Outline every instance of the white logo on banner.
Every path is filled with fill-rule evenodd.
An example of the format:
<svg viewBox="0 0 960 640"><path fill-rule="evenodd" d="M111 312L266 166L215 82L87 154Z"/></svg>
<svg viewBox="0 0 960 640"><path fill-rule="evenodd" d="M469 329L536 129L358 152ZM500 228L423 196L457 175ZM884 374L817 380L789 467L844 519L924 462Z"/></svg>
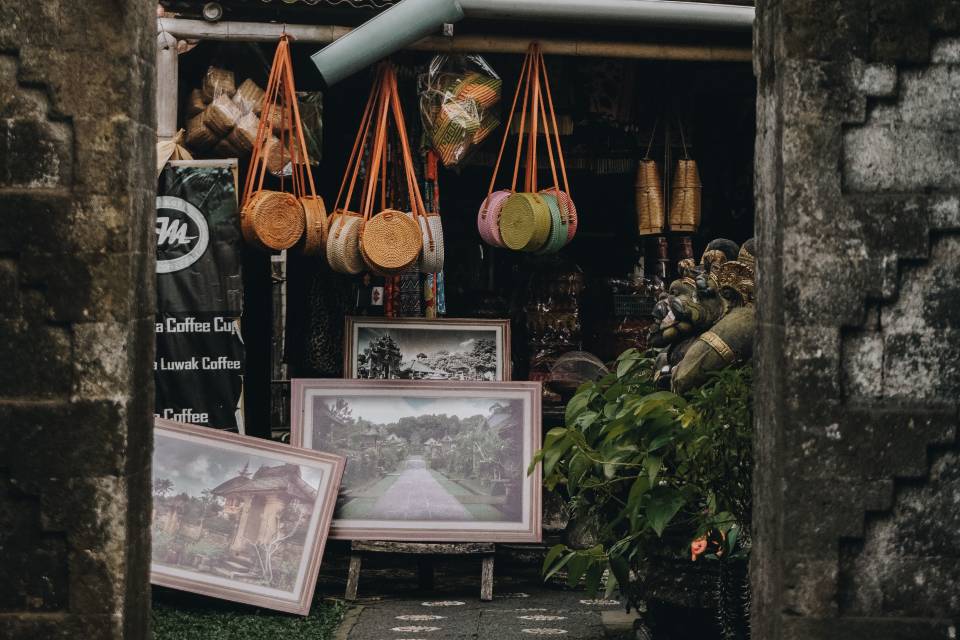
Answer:
<svg viewBox="0 0 960 640"><path fill-rule="evenodd" d="M157 274L172 273L189 267L203 256L209 243L209 230L204 216L198 208L181 198L173 196L157 196L156 201L157 216L156 226L158 258L156 270ZM168 259L159 259L162 250L180 247L190 247L187 252ZM180 216L160 215L161 211L168 212L179 212ZM196 227L196 235L189 235L191 223Z"/></svg>

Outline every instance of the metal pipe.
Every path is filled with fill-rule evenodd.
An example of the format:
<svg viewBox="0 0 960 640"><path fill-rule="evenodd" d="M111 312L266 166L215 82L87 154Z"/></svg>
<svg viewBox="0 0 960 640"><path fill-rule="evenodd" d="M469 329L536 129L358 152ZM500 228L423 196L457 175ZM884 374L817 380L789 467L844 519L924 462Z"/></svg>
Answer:
<svg viewBox="0 0 960 640"><path fill-rule="evenodd" d="M537 38L545 54L581 57L603 57L660 60L742 62L750 62L752 53L749 47L565 39ZM272 23L224 22L213 24L198 20L160 18L162 30L180 39L256 42L275 42L284 32L294 37L298 42L324 44L330 43L350 32L351 28L343 26L300 25ZM439 36L428 36L406 47L411 50L445 52L507 53L525 53L531 37L515 36L467 34L449 37Z"/></svg>
<svg viewBox="0 0 960 640"><path fill-rule="evenodd" d="M157 38L156 72L157 84L156 105L157 115L157 135L160 140L171 140L177 133L177 110L178 64L177 41L174 36L166 32L159 32Z"/></svg>
<svg viewBox="0 0 960 640"><path fill-rule="evenodd" d="M754 7L695 2L683 2L671 0L457 0L468 18L531 21L566 21L596 24L601 23L630 25L635 24L706 29L751 29L754 17Z"/></svg>
<svg viewBox="0 0 960 640"><path fill-rule="evenodd" d="M619 25L662 25L706 28L747 29L752 27L754 11L752 7L656 0L403 0L311 57L325 82L330 85L440 29L443 24L456 22L468 16L492 19L545 20L561 20L588 23L613 23Z"/></svg>
<svg viewBox="0 0 960 640"><path fill-rule="evenodd" d="M329 86L411 44L440 28L445 23L453 23L463 19L464 14L458 0L403 0L355 29L348 35L335 41L312 56L312 60L320 72L325 83Z"/></svg>

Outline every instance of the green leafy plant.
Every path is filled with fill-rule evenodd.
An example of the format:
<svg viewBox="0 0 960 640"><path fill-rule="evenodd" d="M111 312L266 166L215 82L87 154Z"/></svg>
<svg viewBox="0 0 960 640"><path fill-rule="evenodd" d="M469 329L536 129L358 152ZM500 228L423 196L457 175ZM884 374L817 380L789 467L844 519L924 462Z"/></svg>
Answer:
<svg viewBox="0 0 960 640"><path fill-rule="evenodd" d="M703 557L722 561L744 555L749 535L752 447L750 398L752 370L747 366L715 372L708 383L684 396L656 389L653 380L653 360L635 350L627 350L617 359L616 370L598 381L582 385L566 407L565 426L550 430L528 471L542 463L546 486L564 494L575 517L588 525L600 543L589 549L572 549L560 544L549 550L542 569L547 579L565 567L571 587L585 577L588 590L596 593L607 568L613 577L607 580L608 596L619 585L629 586L631 571L639 567L655 550L687 555L694 540Z"/></svg>

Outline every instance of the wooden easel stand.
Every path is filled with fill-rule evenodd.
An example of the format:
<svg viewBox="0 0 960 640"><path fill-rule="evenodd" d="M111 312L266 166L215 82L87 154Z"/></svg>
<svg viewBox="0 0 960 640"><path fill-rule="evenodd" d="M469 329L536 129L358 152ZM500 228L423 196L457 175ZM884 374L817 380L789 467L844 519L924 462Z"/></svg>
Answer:
<svg viewBox="0 0 960 640"><path fill-rule="evenodd" d="M434 574L433 557L440 555L468 555L481 556L481 587L480 600L490 602L493 598L493 584L495 547L494 543L413 543L382 541L352 541L351 552L345 596L346 601L355 601L357 596L363 553L391 553L417 556L418 566L418 579L420 590L433 590Z"/></svg>

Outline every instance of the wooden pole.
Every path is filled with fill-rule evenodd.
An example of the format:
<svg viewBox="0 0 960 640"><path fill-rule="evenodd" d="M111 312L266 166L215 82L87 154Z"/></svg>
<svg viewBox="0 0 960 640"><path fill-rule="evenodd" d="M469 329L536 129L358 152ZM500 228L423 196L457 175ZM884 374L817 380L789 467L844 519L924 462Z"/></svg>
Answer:
<svg viewBox="0 0 960 640"><path fill-rule="evenodd" d="M753 51L748 47L701 45L679 45L585 40L551 39L517 36L483 35L458 35L453 37L433 36L425 38L408 47L413 50L448 52L505 53L524 53L532 39L539 40L543 54L584 57L603 57L660 60L733 62L751 62ZM159 18L160 28L182 39L230 41L275 41L285 32L297 41L316 44L327 44L352 31L349 27L326 25L296 25L272 23L235 22L229 21L210 23L204 21L172 18Z"/></svg>

